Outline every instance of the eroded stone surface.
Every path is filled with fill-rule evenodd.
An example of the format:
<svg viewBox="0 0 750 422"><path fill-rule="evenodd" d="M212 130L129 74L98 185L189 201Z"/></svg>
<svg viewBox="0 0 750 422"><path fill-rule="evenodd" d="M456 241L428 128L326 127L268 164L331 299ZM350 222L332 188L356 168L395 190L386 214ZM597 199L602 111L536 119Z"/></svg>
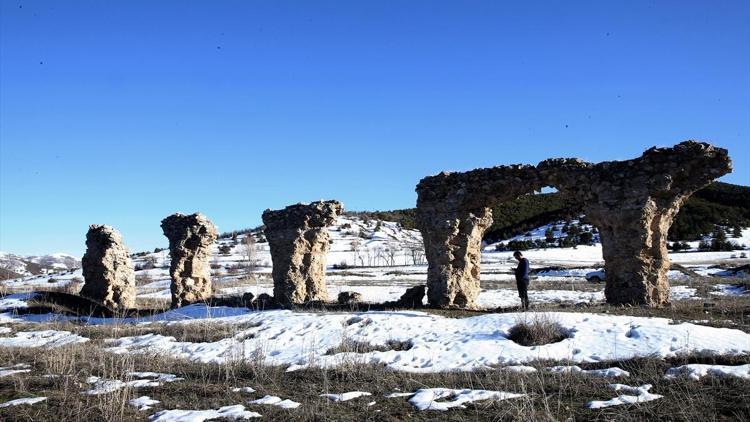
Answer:
<svg viewBox="0 0 750 422"><path fill-rule="evenodd" d="M428 265L427 295L430 305L439 307L454 306L471 308L475 306L475 301L480 291L480 275L481 241L486 230L492 223L492 206L498 203L511 200L541 188L535 167L527 165L511 165L476 170L460 173L442 173L422 179L417 186L417 222L422 233Z"/></svg>
<svg viewBox="0 0 750 422"><path fill-rule="evenodd" d="M208 300L212 293L210 274L210 262L211 252L210 247L218 236L216 228L203 214L197 213L190 215L176 213L162 220L161 225L164 235L168 238L171 258L170 274L171 278L172 307L174 308L202 301Z"/></svg>
<svg viewBox="0 0 750 422"><path fill-rule="evenodd" d="M327 227L335 223L336 219L343 211L343 205L337 201L320 201L309 204L300 204L292 205L280 210L266 210L262 216L265 227L265 234L269 244L273 263L274 297L280 304L287 306L316 300L327 301L328 297L325 281L325 269L326 255L329 249L329 236Z"/></svg>
<svg viewBox="0 0 750 422"><path fill-rule="evenodd" d="M614 304L639 304L655 306L669 303L669 284L666 275L670 265L666 245L668 231L682 204L692 193L731 171L731 161L726 150L704 143L687 141L670 148L652 148L636 159L592 164L576 159L555 159L543 161L538 167L541 177L565 194L582 202L588 219L599 228L605 262L606 282L605 294L608 302Z"/></svg>
<svg viewBox="0 0 750 422"><path fill-rule="evenodd" d="M82 259L82 270L85 283L81 290L80 294L114 310L126 309L134 306L136 296L134 268L127 248L123 243L120 233L112 227L105 225L91 225L87 233L86 240L87 250Z"/></svg>

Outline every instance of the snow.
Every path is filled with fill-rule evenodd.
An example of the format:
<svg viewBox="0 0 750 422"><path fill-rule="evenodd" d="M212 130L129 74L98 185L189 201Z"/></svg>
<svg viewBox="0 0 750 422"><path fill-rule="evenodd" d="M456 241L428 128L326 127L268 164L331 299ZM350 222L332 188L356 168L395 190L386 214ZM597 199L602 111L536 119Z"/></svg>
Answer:
<svg viewBox="0 0 750 422"><path fill-rule="evenodd" d="M740 365L735 366L725 365L693 364L685 365L668 369L664 378L671 379L682 377L688 377L694 380L698 380L704 376L731 377L750 379L750 364Z"/></svg>
<svg viewBox="0 0 750 422"><path fill-rule="evenodd" d="M149 421L154 422L200 422L212 419L217 419L221 418L231 420L257 418L262 416L259 413L245 410L245 406L240 405L222 407L216 410L182 410L178 409L172 410L164 410L154 414L149 417Z"/></svg>
<svg viewBox="0 0 750 422"><path fill-rule="evenodd" d="M145 379L153 379L157 381L164 382L172 382L184 380L184 378L180 378L173 374L153 372L128 372L128 376L136 378Z"/></svg>
<svg viewBox="0 0 750 422"><path fill-rule="evenodd" d="M38 295L34 293L20 293L18 294L13 294L5 296L0 299L0 311L4 311L12 309L21 308L28 308L28 300L31 300Z"/></svg>
<svg viewBox="0 0 750 422"><path fill-rule="evenodd" d="M16 364L16 365L5 367L0 367L0 378L22 373L26 373L31 372L30 365L26 364Z"/></svg>
<svg viewBox="0 0 750 422"><path fill-rule="evenodd" d="M153 399L148 396L142 396L135 399L131 399L128 403L136 408L140 411L149 410L155 405L162 402Z"/></svg>
<svg viewBox="0 0 750 422"><path fill-rule="evenodd" d="M620 368L615 367L603 369L591 370L584 370L578 366L554 366L546 369L556 373L577 373L599 377L607 378L622 377L629 377L630 373Z"/></svg>
<svg viewBox="0 0 750 422"><path fill-rule="evenodd" d="M710 292L711 295L724 296L738 296L750 294L750 290L747 290L744 285L715 284L714 289L717 291Z"/></svg>
<svg viewBox="0 0 750 422"><path fill-rule="evenodd" d="M620 384L610 384L609 388L615 391L621 391L635 395L622 395L606 401L592 401L587 403L586 407L593 409L622 405L647 402L662 398L663 396L655 394L649 393L649 390L653 387L649 383L642 386L636 387Z"/></svg>
<svg viewBox="0 0 750 422"><path fill-rule="evenodd" d="M395 393L391 393L385 396L387 398L391 398L408 397L412 396L416 393L393 392Z"/></svg>
<svg viewBox="0 0 750 422"><path fill-rule="evenodd" d="M68 271L42 274L16 279L6 280L2 282L9 288L15 290L24 290L54 287L61 287L66 286L71 283L75 279L83 280L81 268L72 272ZM55 282L50 282L51 278Z"/></svg>
<svg viewBox="0 0 750 422"><path fill-rule="evenodd" d="M697 288L688 287L683 285L676 286L670 286L670 299L671 301L691 299L696 298L697 292Z"/></svg>
<svg viewBox="0 0 750 422"><path fill-rule="evenodd" d="M256 390L250 387L238 387L232 389L233 392L248 393L252 393L256 391Z"/></svg>
<svg viewBox="0 0 750 422"><path fill-rule="evenodd" d="M419 410L431 410L446 411L454 407L465 408L464 404L477 401L486 400L503 400L522 397L526 394L519 394L485 390L480 390L462 389L462 390L443 388L425 388L417 391L409 401L413 406ZM451 401L437 401L439 400L451 398Z"/></svg>
<svg viewBox="0 0 750 422"><path fill-rule="evenodd" d="M30 398L22 398L8 401L0 404L0 408L20 405L27 404L31 405L37 403L47 400L47 397L32 397Z"/></svg>
<svg viewBox="0 0 750 422"><path fill-rule="evenodd" d="M288 399L281 399L280 397L269 395L267 395L262 398L255 400L250 401L247 403L252 404L271 405L287 409L294 409L299 407L302 404Z"/></svg>
<svg viewBox="0 0 750 422"><path fill-rule="evenodd" d="M487 314L468 318L454 318L414 311L343 313L312 313L285 311L254 312L229 308L236 312L233 316L213 318L216 323L243 324L235 336L213 342L199 343L181 342L172 337L154 334L106 340L107 350L116 353L155 354L208 363L220 363L237 356L254 357L261 349L264 363L270 365L288 365L288 371L312 366L335 367L344 363L357 362L386 366L390 369L409 372L467 371L482 368L522 364L541 359L564 360L576 363L622 360L638 357L674 357L697 353L724 355L750 354L750 334L734 329L710 327L688 323L674 324L670 319L583 313L544 313L544 317L559 324L569 337L557 343L531 347L521 346L507 339L510 329L530 313ZM339 347L345 339L387 348L393 342L409 343L412 347L407 350L374 351L365 353L344 352L331 355L327 351ZM192 305L181 310L193 314L221 314L221 310L206 310L204 305ZM199 318L181 323L200 323Z"/></svg>
<svg viewBox="0 0 750 422"><path fill-rule="evenodd" d="M173 382L183 380L183 378L179 378L172 374L167 374L151 372L129 372L127 376L138 378L130 381L125 381L110 379L105 379L94 376L88 377L87 383L92 384L92 388L84 392L84 394L91 395L97 395L110 393L125 388L140 388L161 386L164 382Z"/></svg>
<svg viewBox="0 0 750 422"><path fill-rule="evenodd" d="M529 366L523 365L508 365L510 366L505 366L500 368L500 369L509 371L517 373L525 374L538 372L537 368Z"/></svg>
<svg viewBox="0 0 750 422"><path fill-rule="evenodd" d="M71 344L82 343L90 340L84 337L79 336L68 331L45 330L39 331L28 331L16 332L14 337L0 337L0 347L21 347L25 348L36 347L59 347Z"/></svg>
<svg viewBox="0 0 750 422"><path fill-rule="evenodd" d="M325 397L334 402L347 401L364 396L369 396L372 394L368 392L355 391L351 391L353 392L349 392L338 394L321 394L320 397Z"/></svg>

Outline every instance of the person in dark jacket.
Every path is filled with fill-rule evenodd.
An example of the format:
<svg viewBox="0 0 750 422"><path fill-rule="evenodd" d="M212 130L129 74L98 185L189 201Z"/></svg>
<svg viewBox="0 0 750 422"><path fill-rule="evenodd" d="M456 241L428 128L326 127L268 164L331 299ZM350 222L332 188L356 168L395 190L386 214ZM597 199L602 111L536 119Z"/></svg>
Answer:
<svg viewBox="0 0 750 422"><path fill-rule="evenodd" d="M520 251L515 251L513 255L518 262L518 265L515 270L515 277L518 291L522 304L523 310L528 310L529 306L528 294L529 278L529 261L524 257Z"/></svg>

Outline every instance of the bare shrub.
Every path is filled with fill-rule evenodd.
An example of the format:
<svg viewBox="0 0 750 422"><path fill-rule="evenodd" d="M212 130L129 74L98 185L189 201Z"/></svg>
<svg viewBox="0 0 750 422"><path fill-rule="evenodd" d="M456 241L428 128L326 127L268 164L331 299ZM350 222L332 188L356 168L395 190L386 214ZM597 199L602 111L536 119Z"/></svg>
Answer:
<svg viewBox="0 0 750 422"><path fill-rule="evenodd" d="M535 314L530 317L525 316L517 321L516 325L512 327L509 331L508 339L524 346L536 346L560 342L568 337L567 331L562 328L559 323L555 321L547 314Z"/></svg>

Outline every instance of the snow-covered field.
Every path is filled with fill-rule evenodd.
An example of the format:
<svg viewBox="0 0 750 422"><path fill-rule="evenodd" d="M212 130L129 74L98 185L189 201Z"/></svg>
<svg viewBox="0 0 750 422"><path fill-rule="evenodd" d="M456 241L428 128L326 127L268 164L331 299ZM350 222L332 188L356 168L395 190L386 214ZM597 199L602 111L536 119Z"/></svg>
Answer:
<svg viewBox="0 0 750 422"><path fill-rule="evenodd" d="M458 371L464 373L490 371L521 376L541 373L556 377L639 378L612 363L642 358L675 361L697 355L739 360L740 365L679 364L657 375L666 383L709 376L745 380L750 352L750 336L746 329L718 328L704 324L701 311L687 323L649 316L585 312L587 307L603 303L603 284L586 282L585 274L603 268L600 245L525 251L534 271L530 293L531 305L544 305L553 311L522 313L506 311L520 304L513 281L511 252L497 252L488 244L482 255L482 291L478 299L478 307L490 310L504 307L504 312L460 317L417 311L328 312L254 311L250 309L193 305L140 318L115 319L65 316L58 313L25 313L37 290L60 289L75 292L80 286L80 269L4 281L5 296L0 297L0 357L5 349L44 353L78 347L92 348L111 358L145 363L154 357L224 368L244 360L268 368L281 367L286 374L306 373L362 365L417 377ZM104 397L125 392L123 406L155 420L204 420L210 418L256 418L276 412L305 412L311 400L323 400L330 406L356 405L372 413L401 402L418 412L455 411L493 401L508 403L534 399L522 390L430 385L377 395L362 384L359 388L323 390L306 396L299 392L268 390L254 383L233 387L234 398L193 409L169 407L170 399L157 393L192 381L189 374L158 372L158 368L130 369L118 373L89 373L79 380L81 396ZM364 222L355 218L344 218L330 231L333 239L327 276L329 295L333 301L343 290L360 292L365 302L380 303L398 299L408 287L425 283L426 270L419 232L401 229L395 223ZM671 301L701 308L706 301L750 300L745 285L733 284L748 273L727 271L749 263L736 252L692 252L671 254L671 259L685 268L670 271ZM248 251L244 235L217 241L212 262L215 296L238 296L245 292L272 293L270 258L267 242L251 243ZM585 400L581 406L590 409L627 405L644 406L670 397L662 385L651 385L634 378L627 384L602 384L600 395ZM167 250L136 256L139 302L166 304L170 298ZM559 342L524 347L511 338L513 328L538 318L556 326L565 337ZM0 381L37 376L60 377L59 373L42 373L25 361L0 362ZM39 408L57 403L47 390L33 396L0 400L0 409L30 406ZM209 339L174 336L175 330L211 331L210 324L227 327ZM138 330L130 334L91 338L78 328ZM575 312L554 312L556 304L564 304ZM239 394L251 395L238 405Z"/></svg>

